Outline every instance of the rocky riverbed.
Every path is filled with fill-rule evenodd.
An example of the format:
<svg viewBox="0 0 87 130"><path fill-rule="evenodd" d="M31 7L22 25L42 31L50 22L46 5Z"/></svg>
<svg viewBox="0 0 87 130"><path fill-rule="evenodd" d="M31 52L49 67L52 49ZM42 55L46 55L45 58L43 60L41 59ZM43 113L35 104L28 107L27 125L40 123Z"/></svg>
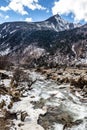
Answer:
<svg viewBox="0 0 87 130"><path fill-rule="evenodd" d="M28 70L21 68L20 70L16 69L12 70L13 71L0 70L0 79L1 77L0 84L0 130L87 130L87 71L85 70L72 69L68 68L64 70L62 69L57 70L55 69L48 69L32 70Z"/></svg>

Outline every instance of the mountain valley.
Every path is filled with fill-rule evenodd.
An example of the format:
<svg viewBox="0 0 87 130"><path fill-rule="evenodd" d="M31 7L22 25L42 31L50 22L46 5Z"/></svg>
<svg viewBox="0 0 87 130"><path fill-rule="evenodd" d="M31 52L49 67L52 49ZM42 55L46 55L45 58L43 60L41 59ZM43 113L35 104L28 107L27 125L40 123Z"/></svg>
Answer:
<svg viewBox="0 0 87 130"><path fill-rule="evenodd" d="M70 23L62 19L58 14L51 17L44 21L38 22L9 22L0 24L0 130L87 130L87 24L83 25Z"/></svg>

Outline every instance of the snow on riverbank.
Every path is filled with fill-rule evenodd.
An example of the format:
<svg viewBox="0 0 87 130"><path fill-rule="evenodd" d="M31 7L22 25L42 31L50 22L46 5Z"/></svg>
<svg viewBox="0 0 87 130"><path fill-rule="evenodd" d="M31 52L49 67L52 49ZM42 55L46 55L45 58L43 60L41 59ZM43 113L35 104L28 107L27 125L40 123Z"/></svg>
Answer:
<svg viewBox="0 0 87 130"><path fill-rule="evenodd" d="M16 112L23 111L27 112L28 116L25 118L25 122L24 122L22 127L20 127L24 130L28 130L26 129L30 128L30 130L36 130L38 129L43 130L43 129L39 124L38 126L37 121L38 119L40 114L45 114L47 107L49 110L49 106L52 107L50 106L54 107L54 108L59 106L62 105L62 107L61 109L65 112L66 112L70 113L73 119L73 121L78 120L80 119L84 121L84 118L87 117L87 106L83 104L79 101L79 98L72 94L70 94L69 87L69 85L63 86L67 89L65 89L61 91L59 88L63 87L61 86L59 86L54 82L50 80L45 80L45 78L40 75L34 72L32 73L31 74L31 78L32 76L34 80L37 79L37 80L32 86L33 89L32 90L27 92L27 96L26 98L22 98L20 102L14 104L12 111ZM41 99L45 100L45 102L43 108L34 109L34 105L32 105L31 101L36 102L40 102ZM57 124L57 122L54 126L54 129L57 130L63 130L63 124ZM83 128L85 127L85 123L84 123L77 126L75 126L70 129L71 130L76 130L76 128L78 129L83 126ZM42 109L45 108L45 110ZM56 121L55 119L55 121L54 124ZM20 130L19 128L18 130ZM84 130L86 130L85 128Z"/></svg>

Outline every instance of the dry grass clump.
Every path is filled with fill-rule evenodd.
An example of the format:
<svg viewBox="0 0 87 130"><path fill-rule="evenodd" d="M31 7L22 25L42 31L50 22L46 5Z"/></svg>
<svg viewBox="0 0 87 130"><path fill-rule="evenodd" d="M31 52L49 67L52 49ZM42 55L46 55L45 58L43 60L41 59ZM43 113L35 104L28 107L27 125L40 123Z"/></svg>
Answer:
<svg viewBox="0 0 87 130"><path fill-rule="evenodd" d="M71 79L70 84L71 85L76 87L79 88L83 89L85 85L86 87L87 85L87 80L83 77L79 77L81 78L78 78L77 82L75 79Z"/></svg>

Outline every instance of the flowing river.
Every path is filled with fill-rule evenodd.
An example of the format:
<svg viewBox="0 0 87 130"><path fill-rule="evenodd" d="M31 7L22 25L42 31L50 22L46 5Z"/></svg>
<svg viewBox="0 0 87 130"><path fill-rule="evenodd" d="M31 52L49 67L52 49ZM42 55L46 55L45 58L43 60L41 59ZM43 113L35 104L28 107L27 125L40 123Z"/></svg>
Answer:
<svg viewBox="0 0 87 130"><path fill-rule="evenodd" d="M13 108L12 106L11 112L14 112L18 114L17 119L15 119L13 120L14 124L15 125L11 127L10 130L47 130L87 130L87 103L81 101L81 97L77 91L76 94L71 93L70 84L65 84L59 85L54 81L45 79L47 78L35 72L31 72L31 74L32 80L36 80L36 82L32 85L32 89L28 91L25 90L23 94L24 96L25 97L21 97L21 101L14 103ZM24 119L24 121L21 121L20 117L22 112L27 113L27 115Z"/></svg>

